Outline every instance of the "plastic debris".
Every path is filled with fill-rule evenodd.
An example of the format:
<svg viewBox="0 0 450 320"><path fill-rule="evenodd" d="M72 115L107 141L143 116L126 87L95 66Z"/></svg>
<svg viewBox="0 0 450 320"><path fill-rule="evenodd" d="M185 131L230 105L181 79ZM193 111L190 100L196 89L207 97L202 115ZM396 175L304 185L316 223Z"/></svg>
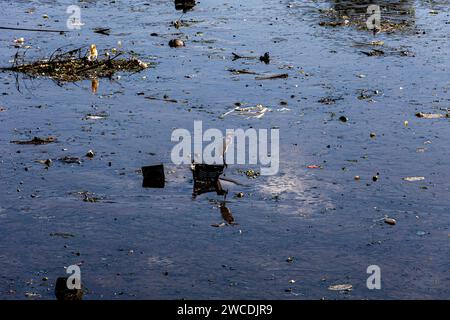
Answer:
<svg viewBox="0 0 450 320"><path fill-rule="evenodd" d="M251 118L255 118L257 119L262 117L266 114L265 113L270 111L272 110L260 104L259 104L254 107L236 107L233 109L221 115L220 118L223 118L228 115L232 113L236 113L239 115L248 117L247 119Z"/></svg>
<svg viewBox="0 0 450 320"><path fill-rule="evenodd" d="M341 284L339 285L332 285L328 287L328 290L335 291L349 291L353 290L353 286L350 284Z"/></svg>
<svg viewBox="0 0 450 320"><path fill-rule="evenodd" d="M392 225L396 225L396 220L392 218L386 217L385 219L384 217L384 222L387 224Z"/></svg>
<svg viewBox="0 0 450 320"><path fill-rule="evenodd" d="M407 181L412 182L425 180L425 177L418 176L416 177L406 177L402 179L405 181Z"/></svg>
<svg viewBox="0 0 450 320"><path fill-rule="evenodd" d="M142 187L145 188L164 188L165 184L164 164L149 166L142 167L143 180Z"/></svg>
<svg viewBox="0 0 450 320"><path fill-rule="evenodd" d="M219 195L224 195L228 193L224 190L223 190L219 180L220 175L223 173L225 166L223 165L193 164L193 177L194 181L193 194L193 198L201 194L209 192L215 192Z"/></svg>
<svg viewBox="0 0 450 320"><path fill-rule="evenodd" d="M426 113L418 112L417 114L416 112L416 117L420 118L431 119L448 118L450 117L450 114L440 114Z"/></svg>

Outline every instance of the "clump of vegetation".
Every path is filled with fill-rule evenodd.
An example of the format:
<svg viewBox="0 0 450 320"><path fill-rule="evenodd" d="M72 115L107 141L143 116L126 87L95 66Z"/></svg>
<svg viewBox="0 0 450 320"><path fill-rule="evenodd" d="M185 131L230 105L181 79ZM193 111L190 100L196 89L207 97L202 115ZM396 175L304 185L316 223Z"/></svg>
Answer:
<svg viewBox="0 0 450 320"><path fill-rule="evenodd" d="M56 50L48 59L43 59L32 62L26 62L24 53L21 57L18 52L15 56L14 61L12 66L7 68L1 68L2 71L11 71L25 74L32 77L47 77L59 82L72 82L89 79L94 79L104 77L111 77L117 72L138 72L147 68L151 65L138 59L133 55L125 52L117 52L115 49L111 50L105 50L105 52L94 59L89 55L89 51L85 47L69 50L71 51L62 52L61 48Z"/></svg>

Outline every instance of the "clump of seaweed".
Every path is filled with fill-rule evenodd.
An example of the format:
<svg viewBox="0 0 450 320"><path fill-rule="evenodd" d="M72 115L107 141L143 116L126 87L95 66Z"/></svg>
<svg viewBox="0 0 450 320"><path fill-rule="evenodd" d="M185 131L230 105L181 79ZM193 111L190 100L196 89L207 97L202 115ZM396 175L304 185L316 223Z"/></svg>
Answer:
<svg viewBox="0 0 450 320"><path fill-rule="evenodd" d="M117 72L128 72L137 73L147 68L151 65L138 59L133 55L122 51L119 52L114 49L106 51L95 59L91 59L88 55L89 51L86 51L86 46L72 50L63 52L61 47L52 53L48 59L42 59L32 62L25 62L25 53L21 56L16 53L12 66L7 68L1 68L0 71L11 71L25 74L31 77L47 77L59 82L69 82L106 77L110 78ZM114 54L113 56L109 52Z"/></svg>

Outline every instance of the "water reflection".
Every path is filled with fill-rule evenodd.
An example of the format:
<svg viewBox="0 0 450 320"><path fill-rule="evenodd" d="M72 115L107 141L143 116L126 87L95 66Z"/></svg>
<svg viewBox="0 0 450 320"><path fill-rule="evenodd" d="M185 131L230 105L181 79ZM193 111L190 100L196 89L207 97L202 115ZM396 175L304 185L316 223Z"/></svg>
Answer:
<svg viewBox="0 0 450 320"><path fill-rule="evenodd" d="M91 90L93 94L96 94L98 90L99 82L100 81L96 78L92 79L91 80Z"/></svg>
<svg viewBox="0 0 450 320"><path fill-rule="evenodd" d="M223 219L226 223L230 225L234 225L236 224L233 216L230 209L226 206L226 202L224 201L222 202L221 202L219 206L221 215Z"/></svg>

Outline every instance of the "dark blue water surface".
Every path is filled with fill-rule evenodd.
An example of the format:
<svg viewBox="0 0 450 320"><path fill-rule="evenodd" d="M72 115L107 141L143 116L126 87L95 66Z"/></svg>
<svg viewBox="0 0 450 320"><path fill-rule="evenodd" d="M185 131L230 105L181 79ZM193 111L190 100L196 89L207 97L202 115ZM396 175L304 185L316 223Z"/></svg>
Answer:
<svg viewBox="0 0 450 320"><path fill-rule="evenodd" d="M135 74L123 73L111 79L100 79L97 93L91 92L91 81L61 84L46 78L32 78L8 72L0 73L0 229L0 299L54 298L53 285L69 265L80 264L86 299L208 298L333 299L450 299L450 118L428 119L415 117L417 112L446 114L450 108L450 13L448 1L402 1L398 7L382 12L382 19L399 19L409 23L405 29L376 34L353 25L335 27L319 26L320 21L329 21L330 8L356 15L370 3L362 1L336 1L202 0L180 19L189 24L177 29L170 24L182 15L171 1L91 1L79 2L83 27L67 34L0 30L0 66L9 67L17 51L14 40L24 36L28 60L45 57L61 46L75 48L95 43L100 51L122 44L122 50L133 51L143 60L157 63L154 67ZM230 193L226 199L237 225L217 228L210 225L222 223L219 202L224 198L208 192L192 200L192 176L189 166L172 164L170 154L174 143L169 139L174 128L193 129L194 120L203 120L203 128L280 128L280 173L249 179L240 170L259 169L259 165L229 165L225 175L244 184L222 183ZM66 30L68 1L1 1L0 26ZM164 189L142 188L141 166L165 163L166 184ZM263 105L272 111L257 119L232 114L220 117L238 102L245 106ZM382 290L368 290L366 284L368 265L381 267ZM257 81L254 75L229 73L230 68L270 74L288 73L288 79ZM9 142L36 137L55 136L59 141L45 145L19 145ZM256 59L233 59L232 53L257 57L269 51L272 63L265 64ZM375 40L384 41L384 56L366 56ZM186 47L175 49L166 44L173 38L185 39ZM351 292L330 291L329 285L352 284ZM80 157L82 164L67 164L56 160L65 156ZM94 27L111 27L111 35L107 36L92 32ZM86 120L86 114L107 113L106 119ZM96 202L83 202L85 192L101 200ZM383 222L385 215L397 220L395 227ZM91 161L84 156L90 148L97 154ZM416 176L426 178L412 183L401 179ZM50 168L35 161L53 159ZM177 101L150 100L144 97L165 98ZM378 1L386 8L395 1ZM337 120L342 116L348 117L347 123ZM308 165L318 165L322 169L309 169ZM232 196L243 191L243 199ZM336 99L326 104L322 98Z"/></svg>

